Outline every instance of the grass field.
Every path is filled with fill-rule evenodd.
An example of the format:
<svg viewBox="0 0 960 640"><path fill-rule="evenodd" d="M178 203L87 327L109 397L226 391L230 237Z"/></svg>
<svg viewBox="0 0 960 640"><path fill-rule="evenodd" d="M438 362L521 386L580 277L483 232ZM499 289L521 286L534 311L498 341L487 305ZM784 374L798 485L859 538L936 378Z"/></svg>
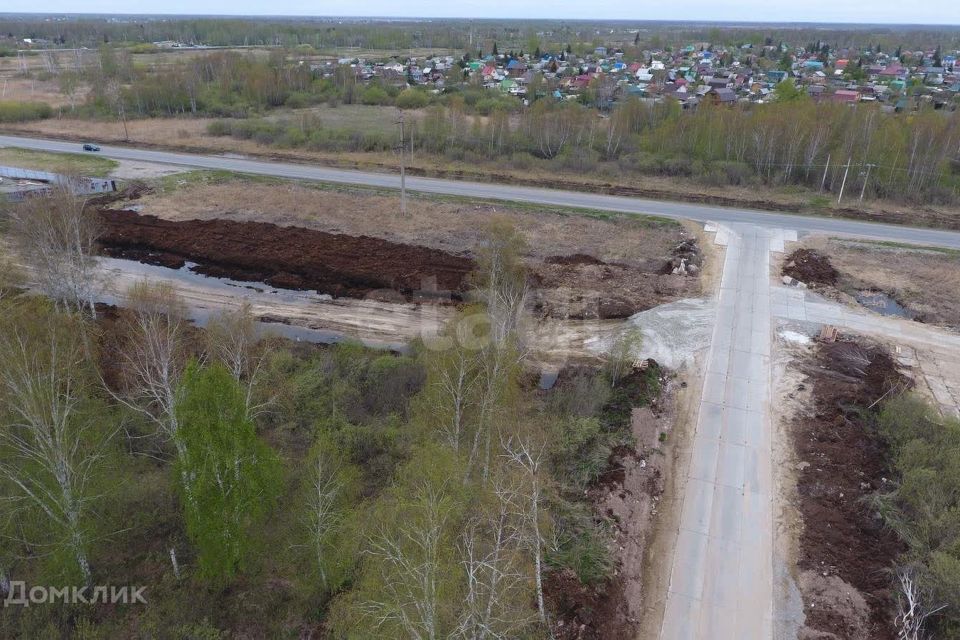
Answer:
<svg viewBox="0 0 960 640"><path fill-rule="evenodd" d="M0 149L0 165L13 166L42 171L47 171L65 174L74 174L91 177L106 177L118 165L115 161L92 154L65 154L41 152L23 149L5 147Z"/></svg>

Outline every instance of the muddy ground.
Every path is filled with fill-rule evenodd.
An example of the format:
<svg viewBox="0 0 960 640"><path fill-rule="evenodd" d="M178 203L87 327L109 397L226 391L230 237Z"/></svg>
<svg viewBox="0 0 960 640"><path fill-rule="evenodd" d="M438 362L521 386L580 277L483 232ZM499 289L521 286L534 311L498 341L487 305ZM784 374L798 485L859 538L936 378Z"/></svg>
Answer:
<svg viewBox="0 0 960 640"><path fill-rule="evenodd" d="M855 296L877 292L885 294L905 310L903 315L917 321L960 330L960 252L880 243L812 237L804 241L802 246L784 260L783 273L809 285L824 296L849 304L857 304Z"/></svg>
<svg viewBox="0 0 960 640"><path fill-rule="evenodd" d="M885 447L871 428L871 413L886 394L908 387L908 379L900 374L893 359L883 348L865 341L842 339L834 344L816 344L808 357L797 364L804 377L793 392L810 393L811 399L789 425L796 457L796 505L803 523L798 543L798 584L803 600L805 623L800 638L859 640L883 640L895 638L892 623L893 606L889 569L904 546L884 525L869 503L870 496L885 490L890 474Z"/></svg>

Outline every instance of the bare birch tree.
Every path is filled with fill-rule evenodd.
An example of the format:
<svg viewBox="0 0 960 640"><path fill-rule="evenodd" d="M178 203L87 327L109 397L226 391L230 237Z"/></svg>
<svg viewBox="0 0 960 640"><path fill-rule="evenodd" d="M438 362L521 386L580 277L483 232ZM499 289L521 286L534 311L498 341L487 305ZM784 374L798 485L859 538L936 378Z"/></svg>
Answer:
<svg viewBox="0 0 960 640"><path fill-rule="evenodd" d="M28 199L10 210L11 230L21 257L38 287L55 302L58 308L86 311L94 315L96 297L103 287L95 247L100 234L100 224L96 213L87 209L85 201L72 195L69 185L58 185L47 195Z"/></svg>
<svg viewBox="0 0 960 640"><path fill-rule="evenodd" d="M480 384L482 362L477 352L456 343L449 348L427 354L425 361L427 372L426 385L417 400L422 410L423 421L438 431L442 441L459 455L463 453L471 441L471 436L476 424L477 389Z"/></svg>
<svg viewBox="0 0 960 640"><path fill-rule="evenodd" d="M39 513L45 524L44 540L28 541L34 545L49 545L55 552L68 551L85 584L90 584L92 576L88 553L90 541L89 521L90 509L97 496L93 494L92 484L109 440L109 431L90 409L91 376L81 327L71 319L64 319L35 308L36 312L18 322L7 322L0 332L0 352L3 362L0 373L0 478L12 490L0 498L19 515L29 511Z"/></svg>
<svg viewBox="0 0 960 640"><path fill-rule="evenodd" d="M525 505L517 503L518 491L505 476L498 476L493 483L490 505L480 505L478 513L469 520L461 536L460 551L465 572L466 589L460 623L455 636L472 640L519 637L521 631L534 620L527 605L529 577L523 555Z"/></svg>
<svg viewBox="0 0 960 640"><path fill-rule="evenodd" d="M258 334L256 318L253 316L249 302L244 302L239 308L221 313L213 318L208 324L206 328L209 355L213 360L222 363L246 390L247 405L248 411L255 412L253 401L254 387L266 355L266 351Z"/></svg>
<svg viewBox="0 0 960 640"><path fill-rule="evenodd" d="M930 637L926 632L926 625L929 618L945 608L945 605L932 606L928 600L930 595L924 593L914 569L910 565L896 569L896 600L897 610L894 622L897 633L897 640L924 640Z"/></svg>
<svg viewBox="0 0 960 640"><path fill-rule="evenodd" d="M493 443L496 435L498 410L505 406L515 379L516 371L524 356L520 326L528 295L527 276L522 260L526 245L525 239L508 221L496 218L490 224L478 257L478 277L476 291L484 304L490 331L481 344L482 373L479 386L478 413L478 424L468 456L467 473L468 478L479 463L485 481L489 476ZM465 336L460 336L462 344Z"/></svg>
<svg viewBox="0 0 960 640"><path fill-rule="evenodd" d="M183 444L178 436L178 421L176 409L178 387L189 356L186 332L187 325L185 305L170 284L139 282L132 286L126 296L128 311L121 326L122 342L119 356L120 370L124 377L121 391L114 396L124 405L148 419L155 427L157 435L164 444L173 444L179 459L184 455Z"/></svg>
<svg viewBox="0 0 960 640"><path fill-rule="evenodd" d="M340 531L347 507L356 501L359 475L354 467L345 461L334 448L329 438L322 435L314 446L312 468L309 475L305 521L309 542L314 558L322 589L327 592L334 588L335 576L331 575L333 569L341 568L335 556L340 552L337 535Z"/></svg>
<svg viewBox="0 0 960 640"><path fill-rule="evenodd" d="M544 491L544 474L547 461L547 447L533 437L517 435L510 438L503 442L504 455L508 462L525 475L526 483L517 495L527 503L524 510L525 528L524 542L533 557L536 600L541 624L547 624L547 614L545 606L542 582L545 544L546 537L544 528L542 506Z"/></svg>

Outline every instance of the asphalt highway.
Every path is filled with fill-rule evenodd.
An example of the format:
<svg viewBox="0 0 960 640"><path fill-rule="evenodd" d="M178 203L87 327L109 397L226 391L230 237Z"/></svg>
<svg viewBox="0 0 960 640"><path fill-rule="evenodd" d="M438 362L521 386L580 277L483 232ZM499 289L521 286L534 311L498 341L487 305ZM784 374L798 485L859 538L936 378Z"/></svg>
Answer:
<svg viewBox="0 0 960 640"><path fill-rule="evenodd" d="M675 219L687 219L704 222L713 221L723 224L752 224L765 227L794 229L799 233L816 233L937 246L960 249L960 232L789 214L589 193L435 178L407 177L407 189L418 192L639 214L655 215ZM400 188L400 177L395 174L338 169L311 165L252 159L221 155L208 155L139 149L134 147L102 146L99 155L114 159L157 163L202 169L225 170L249 174L385 188ZM18 147L41 151L83 153L80 143L55 140L0 135L0 146Z"/></svg>

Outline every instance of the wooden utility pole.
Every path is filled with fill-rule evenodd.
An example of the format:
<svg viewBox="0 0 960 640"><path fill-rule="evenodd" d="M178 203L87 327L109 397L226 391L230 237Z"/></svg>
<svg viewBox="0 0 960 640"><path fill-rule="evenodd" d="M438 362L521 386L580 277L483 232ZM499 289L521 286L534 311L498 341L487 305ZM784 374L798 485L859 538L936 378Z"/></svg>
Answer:
<svg viewBox="0 0 960 640"><path fill-rule="evenodd" d="M871 169L874 165L871 163L867 163L867 169L865 177L863 183L860 196L859 198L859 202L862 203L865 194L865 190L867 183L869 179Z"/></svg>
<svg viewBox="0 0 960 640"><path fill-rule="evenodd" d="M850 158L848 158L848 162L846 163L845 168L838 199L838 204L841 202L849 169L850 163Z"/></svg>
<svg viewBox="0 0 960 640"><path fill-rule="evenodd" d="M829 168L831 156L832 155L828 154L824 171L820 187L820 193L822 193L824 189L825 183Z"/></svg>
<svg viewBox="0 0 960 640"><path fill-rule="evenodd" d="M401 216L406 217L407 213L406 208L405 168L405 140L404 115L402 110L399 114L398 123L400 127L400 170L401 192L401 206L400 210Z"/></svg>

